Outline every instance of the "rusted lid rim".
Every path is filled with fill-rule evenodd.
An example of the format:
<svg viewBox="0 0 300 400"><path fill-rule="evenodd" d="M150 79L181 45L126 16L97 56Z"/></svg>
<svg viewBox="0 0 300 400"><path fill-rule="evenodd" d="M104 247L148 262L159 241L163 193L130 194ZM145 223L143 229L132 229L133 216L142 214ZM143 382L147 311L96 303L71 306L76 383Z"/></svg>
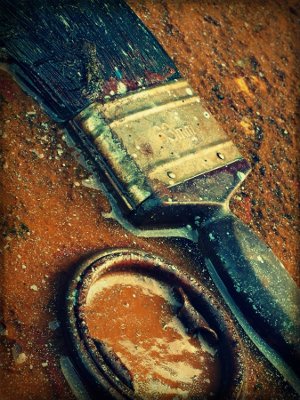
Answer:
<svg viewBox="0 0 300 400"><path fill-rule="evenodd" d="M201 311L219 337L219 348L222 367L222 376L221 381L222 399L237 399L241 397L243 389L244 375L243 349L240 339L232 321L228 314L218 302L210 291L201 284L181 271L180 268L168 263L156 255L130 249L117 249L98 253L88 259L79 266L68 288L66 300L66 318L65 325L67 338L70 342L72 351L80 371L81 377L93 394L105 396L116 399L135 399L134 390L120 380L110 368L105 360L96 348L83 318L80 314L80 305L84 303L89 289L94 281L108 273L124 271L132 271L155 277L155 279L168 283L172 282L172 286L180 287L189 294L190 298L201 306Z"/></svg>

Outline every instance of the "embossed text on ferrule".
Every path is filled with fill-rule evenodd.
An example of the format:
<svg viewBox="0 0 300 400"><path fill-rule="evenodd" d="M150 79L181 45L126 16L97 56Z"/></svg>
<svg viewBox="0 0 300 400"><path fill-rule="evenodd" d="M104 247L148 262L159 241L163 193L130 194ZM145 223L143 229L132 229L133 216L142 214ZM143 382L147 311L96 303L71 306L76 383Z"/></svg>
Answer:
<svg viewBox="0 0 300 400"><path fill-rule="evenodd" d="M199 139L199 135L197 138L197 133L193 126L189 125L184 125L180 127L175 128L165 123L161 124L163 125L157 126L153 128L155 132L159 135L163 135L169 139L171 141L179 141L187 139L195 138Z"/></svg>
<svg viewBox="0 0 300 400"><path fill-rule="evenodd" d="M94 103L77 116L76 120L82 128L92 139L107 163L107 171L124 191L124 196L128 196L128 201L134 205L138 205L162 186L171 187L181 183L197 176L222 167L242 158L236 147L227 137L216 121L204 108L199 97L192 90L184 79L156 87L140 91L104 104Z"/></svg>

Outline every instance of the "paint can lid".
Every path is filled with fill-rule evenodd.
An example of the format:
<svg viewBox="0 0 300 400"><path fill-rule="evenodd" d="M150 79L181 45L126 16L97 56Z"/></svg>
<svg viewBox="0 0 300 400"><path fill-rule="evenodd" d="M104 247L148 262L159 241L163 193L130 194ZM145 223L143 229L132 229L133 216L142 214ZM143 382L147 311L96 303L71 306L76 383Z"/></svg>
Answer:
<svg viewBox="0 0 300 400"><path fill-rule="evenodd" d="M242 391L244 379L243 350L239 337L230 318L210 292L200 283L186 275L183 270L152 254L134 250L118 249L100 253L80 265L71 282L68 290L66 312L66 332L73 351L75 363L82 381L87 387L92 397L123 399L218 398L222 393L222 398L234 399L239 397Z"/></svg>

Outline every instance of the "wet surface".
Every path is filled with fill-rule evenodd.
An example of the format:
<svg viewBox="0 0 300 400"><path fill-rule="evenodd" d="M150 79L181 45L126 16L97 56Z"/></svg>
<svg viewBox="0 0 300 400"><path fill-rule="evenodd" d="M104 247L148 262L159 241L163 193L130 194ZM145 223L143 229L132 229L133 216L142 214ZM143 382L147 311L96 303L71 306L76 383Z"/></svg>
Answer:
<svg viewBox="0 0 300 400"><path fill-rule="evenodd" d="M75 153L67 147L63 130L42 113L38 105L23 93L5 72L1 72L1 154L0 173L1 195L1 300L0 399L74 399L59 368L59 358L66 350L60 323L61 317L59 312L64 286L76 263L87 255L104 248L117 247L141 248L159 254L168 260L189 269L198 268L194 275L211 286L196 247L183 240L137 238L101 213L111 211L107 199L91 183L91 173L78 164ZM233 2L229 5L218 2L214 4L193 1L137 2L133 0L129 3L158 38L175 61L180 71L204 100L207 107L252 165L253 172L232 200L232 210L269 244L296 281L299 283L298 261L299 257L298 206L299 190L297 172L298 167L296 138L297 124L296 101L299 91L299 73L296 68L298 7L296 2ZM247 355L247 399L291 399L296 398L283 381L245 340Z"/></svg>
<svg viewBox="0 0 300 400"><path fill-rule="evenodd" d="M188 398L195 396L213 395L218 391L220 383L220 363L216 347L213 347L199 335L188 335L186 326L180 320L177 314L182 305L172 292L172 288L152 278L135 274L114 274L94 283L89 291L84 309L86 325L92 338L102 341L112 349L128 369L133 378L133 385L136 393L148 399L170 399L176 396L180 398Z"/></svg>

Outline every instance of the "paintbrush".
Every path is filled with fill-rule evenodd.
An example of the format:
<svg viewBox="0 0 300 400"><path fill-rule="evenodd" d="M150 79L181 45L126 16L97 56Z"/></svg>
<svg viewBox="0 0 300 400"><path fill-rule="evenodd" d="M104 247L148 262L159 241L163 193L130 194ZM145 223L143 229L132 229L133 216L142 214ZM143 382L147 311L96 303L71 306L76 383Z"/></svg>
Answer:
<svg viewBox="0 0 300 400"><path fill-rule="evenodd" d="M0 39L12 61L10 71L27 93L31 94L56 121L65 123L84 148L88 150L109 188L113 190L123 213L130 222L142 227L152 228L185 226L199 234L199 251L203 252L209 272L246 332L248 322L299 373L299 290L280 262L266 245L229 211L229 199L250 172L249 165L226 135L189 85L181 76L175 65L154 37L123 1L49 1L41 0L33 2L1 0ZM260 344L260 338L255 343L282 373L283 361L268 356L269 348Z"/></svg>

